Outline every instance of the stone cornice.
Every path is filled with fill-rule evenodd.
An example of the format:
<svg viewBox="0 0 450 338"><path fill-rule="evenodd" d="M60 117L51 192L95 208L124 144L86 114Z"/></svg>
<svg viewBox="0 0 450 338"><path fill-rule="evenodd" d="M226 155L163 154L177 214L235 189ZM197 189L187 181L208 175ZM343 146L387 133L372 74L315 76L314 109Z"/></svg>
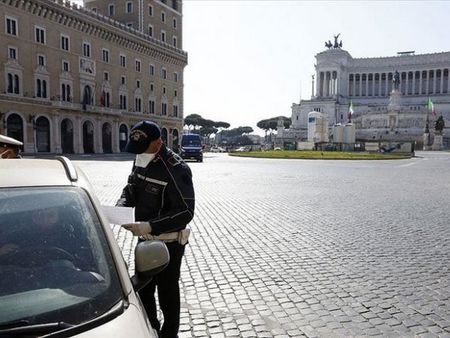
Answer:
<svg viewBox="0 0 450 338"><path fill-rule="evenodd" d="M367 58L354 58L349 66L352 68L366 68L378 67L403 68L413 67L422 68L427 67L431 68L435 67L439 67L439 65L446 65L448 68L450 65L450 52L440 52L436 53L413 55L405 55L385 57Z"/></svg>
<svg viewBox="0 0 450 338"><path fill-rule="evenodd" d="M71 3L67 1L59 0L0 0L0 3L20 9L34 15L78 31L84 34L117 44L123 47L151 57L159 59L166 63L172 63L184 67L187 63L187 53L166 43L160 41L110 18Z"/></svg>

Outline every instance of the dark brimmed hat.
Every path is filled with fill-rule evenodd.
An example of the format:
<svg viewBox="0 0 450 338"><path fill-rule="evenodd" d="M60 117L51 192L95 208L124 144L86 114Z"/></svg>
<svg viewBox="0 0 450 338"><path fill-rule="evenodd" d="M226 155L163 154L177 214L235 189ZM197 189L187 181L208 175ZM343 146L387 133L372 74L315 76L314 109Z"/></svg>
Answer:
<svg viewBox="0 0 450 338"><path fill-rule="evenodd" d="M130 133L128 142L125 149L127 153L128 152L136 154L140 154L144 152L148 147L152 141L156 140L161 137L161 132L160 128L156 123L149 121L141 121L132 128Z"/></svg>

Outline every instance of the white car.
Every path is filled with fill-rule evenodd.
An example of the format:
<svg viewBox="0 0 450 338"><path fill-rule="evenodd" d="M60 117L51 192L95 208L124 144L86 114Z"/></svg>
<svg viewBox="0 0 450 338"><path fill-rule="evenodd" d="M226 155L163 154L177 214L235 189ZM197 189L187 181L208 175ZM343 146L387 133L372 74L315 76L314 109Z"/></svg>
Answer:
<svg viewBox="0 0 450 338"><path fill-rule="evenodd" d="M157 337L148 320L137 292L156 273L160 271L168 264L169 258L167 248L164 243L157 241L146 241L138 244L135 253L135 263L136 275L130 278L125 262L107 220L101 210L101 206L83 173L75 168L70 161L63 157L54 160L14 159L0 161L0 250L0 336L36 336L49 335L87 337Z"/></svg>
<svg viewBox="0 0 450 338"><path fill-rule="evenodd" d="M242 146L238 148L234 151L239 152L249 152L251 149L251 147L247 146Z"/></svg>
<svg viewBox="0 0 450 338"><path fill-rule="evenodd" d="M214 153L222 153L227 151L224 148L216 146L212 147L211 147L210 151Z"/></svg>

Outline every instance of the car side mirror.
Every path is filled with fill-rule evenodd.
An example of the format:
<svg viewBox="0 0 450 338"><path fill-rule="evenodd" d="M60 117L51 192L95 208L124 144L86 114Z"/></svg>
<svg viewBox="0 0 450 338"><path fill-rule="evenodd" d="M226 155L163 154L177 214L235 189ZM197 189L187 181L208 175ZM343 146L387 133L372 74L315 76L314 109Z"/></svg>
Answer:
<svg viewBox="0 0 450 338"><path fill-rule="evenodd" d="M131 278L133 286L136 292L141 289L151 281L152 277L164 269L168 265L170 258L168 250L164 242L156 240L152 241L147 241L139 242L135 249L135 275Z"/></svg>

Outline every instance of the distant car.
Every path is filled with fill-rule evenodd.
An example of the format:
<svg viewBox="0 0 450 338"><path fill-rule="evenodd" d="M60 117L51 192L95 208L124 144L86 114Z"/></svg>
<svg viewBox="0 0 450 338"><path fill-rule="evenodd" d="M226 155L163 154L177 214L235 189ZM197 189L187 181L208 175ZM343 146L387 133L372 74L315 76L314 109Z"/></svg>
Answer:
<svg viewBox="0 0 450 338"><path fill-rule="evenodd" d="M251 148L247 146L244 146L240 147L234 150L237 152L247 152L251 150Z"/></svg>
<svg viewBox="0 0 450 338"><path fill-rule="evenodd" d="M184 159L193 159L199 162L203 162L203 149L201 136L197 134L183 134L181 140L181 145L179 155Z"/></svg>
<svg viewBox="0 0 450 338"><path fill-rule="evenodd" d="M224 148L216 146L212 146L214 147L211 147L210 151L214 153L222 153L227 151Z"/></svg>
<svg viewBox="0 0 450 338"><path fill-rule="evenodd" d="M275 147L274 150L277 151L281 151L282 150L281 147Z"/></svg>
<svg viewBox="0 0 450 338"><path fill-rule="evenodd" d="M60 157L54 160L16 159L0 161L0 251L0 337L38 336L55 334L59 336L108 337L157 337L148 320L137 291L168 264L169 258L167 248L163 242L144 241L138 244L135 253L135 263L136 275L130 279L126 265L108 221L105 217L89 183L81 171L77 170L68 159Z"/></svg>

